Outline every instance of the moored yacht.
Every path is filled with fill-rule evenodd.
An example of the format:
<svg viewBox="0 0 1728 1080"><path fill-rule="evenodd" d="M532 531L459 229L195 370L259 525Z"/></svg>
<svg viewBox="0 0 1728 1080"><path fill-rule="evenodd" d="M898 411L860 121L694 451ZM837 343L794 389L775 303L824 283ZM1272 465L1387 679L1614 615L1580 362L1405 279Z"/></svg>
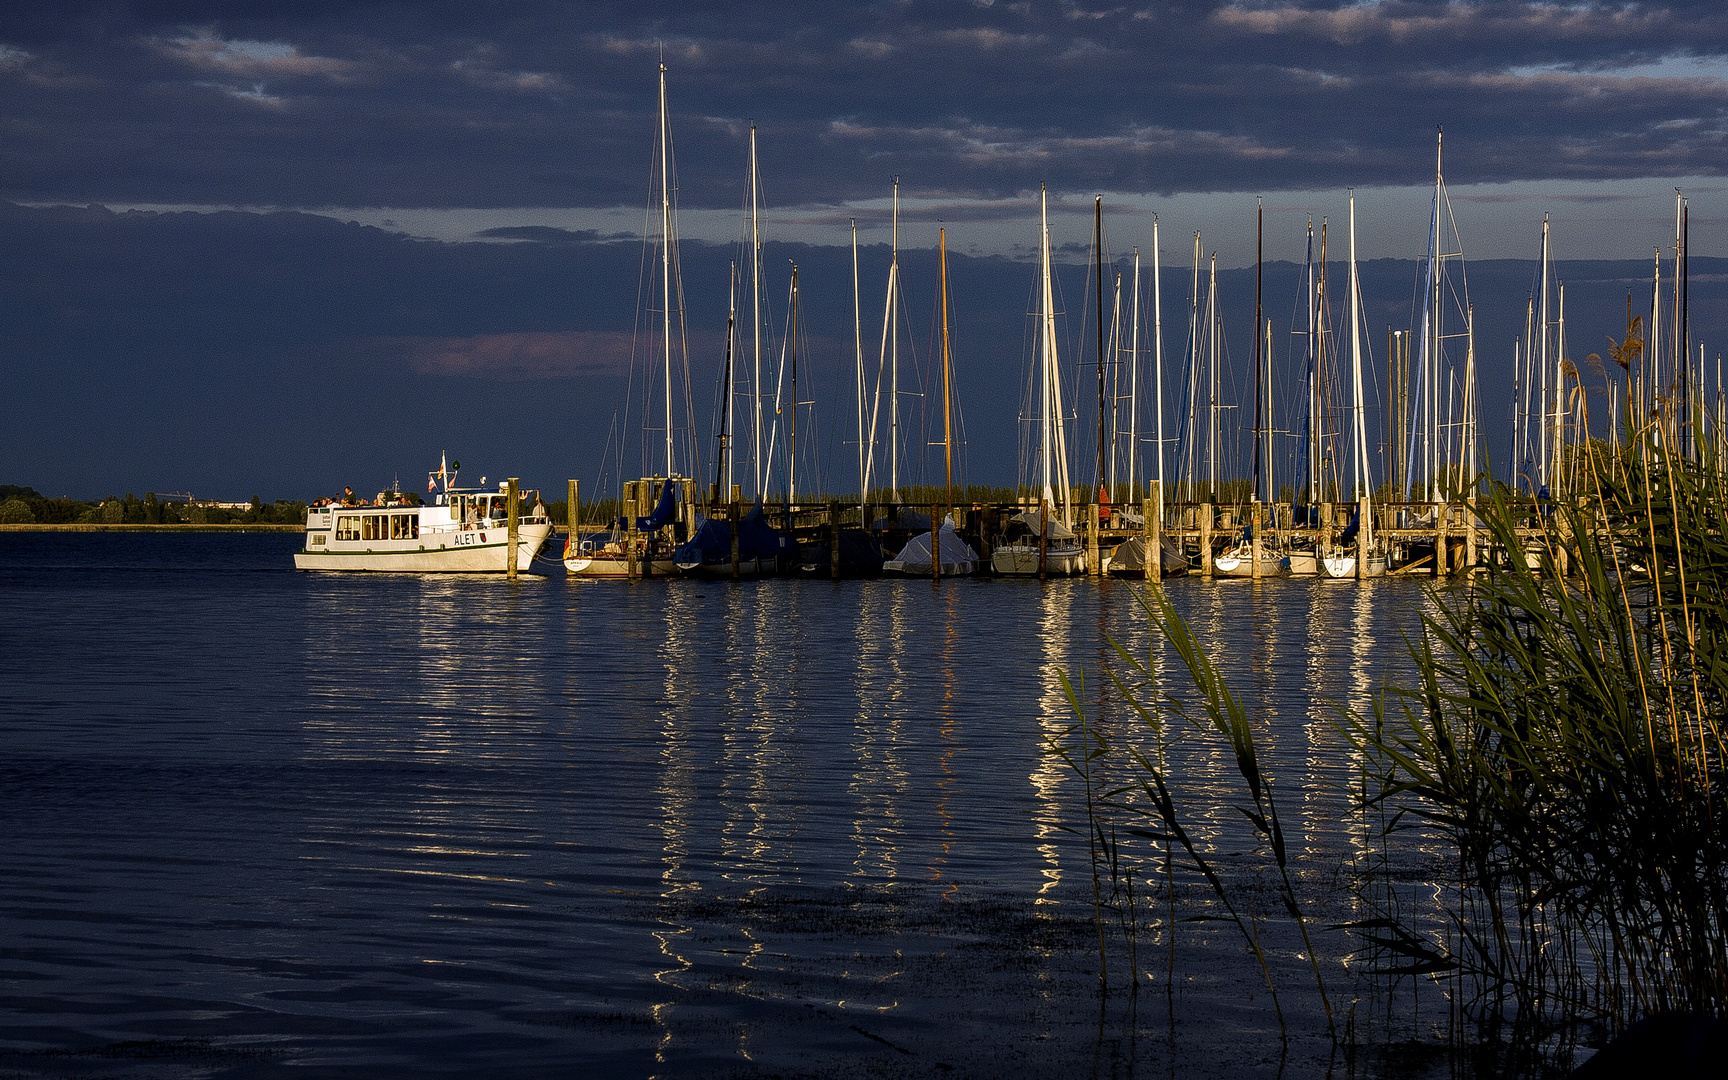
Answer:
<svg viewBox="0 0 1728 1080"><path fill-rule="evenodd" d="M509 513L507 484L500 484L498 490L447 488L434 504L375 506L330 505L308 509L304 548L294 555L297 570L428 572L506 572L509 568ZM516 568L526 571L549 536L553 527L537 499L532 510L517 517Z"/></svg>

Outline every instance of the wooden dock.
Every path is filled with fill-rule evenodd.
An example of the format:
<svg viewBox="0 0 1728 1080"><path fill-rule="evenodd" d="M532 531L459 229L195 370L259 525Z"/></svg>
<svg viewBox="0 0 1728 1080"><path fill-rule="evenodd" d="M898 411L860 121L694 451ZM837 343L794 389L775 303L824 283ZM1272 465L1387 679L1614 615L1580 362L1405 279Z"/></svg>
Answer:
<svg viewBox="0 0 1728 1080"><path fill-rule="evenodd" d="M1357 509L1354 503L1325 504L1312 508L1290 505L1175 503L1159 509L1150 499L1138 506L1080 506L1073 527L1086 546L1088 575L1106 573L1112 552L1123 542L1139 536L1155 551L1160 537L1171 537L1188 558L1190 575L1210 576L1214 556L1244 541L1269 553L1333 547L1350 526ZM1037 501L948 503L914 502L866 504L823 498L786 505L782 502L765 503L764 512L770 525L799 543L828 541L844 529L867 529L890 554L929 527L906 528L899 524L905 511L939 523L949 512L955 517L958 535L973 548L988 573L992 550L1001 541L1013 516L1038 508ZM1441 576L1478 569L1507 555L1492 549L1472 508L1466 503L1373 504L1373 542L1388 555L1388 573ZM708 518L731 520L750 509L748 504L733 502L695 508ZM627 500L625 514L648 512L647 488L635 499ZM1537 545L1549 534L1534 525L1517 533Z"/></svg>

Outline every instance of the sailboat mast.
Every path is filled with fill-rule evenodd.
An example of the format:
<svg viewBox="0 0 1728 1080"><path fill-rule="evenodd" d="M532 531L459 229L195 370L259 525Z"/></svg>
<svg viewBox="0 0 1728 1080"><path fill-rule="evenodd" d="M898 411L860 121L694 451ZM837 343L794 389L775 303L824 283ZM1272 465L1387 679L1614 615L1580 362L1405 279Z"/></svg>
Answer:
<svg viewBox="0 0 1728 1080"><path fill-rule="evenodd" d="M719 443L720 466L717 471L716 490L713 502L717 503L729 500L733 484L733 470L734 394L733 351L736 334L736 291L738 280L738 270L735 260L730 266L729 291L729 309L725 353L723 391L724 402L721 417L721 429Z"/></svg>
<svg viewBox="0 0 1728 1080"><path fill-rule="evenodd" d="M1217 389L1218 379L1218 329L1217 306L1216 255L1214 251L1210 257L1207 315L1209 346L1208 394L1209 398L1207 499L1215 499L1217 492L1217 464L1219 408Z"/></svg>
<svg viewBox="0 0 1728 1080"><path fill-rule="evenodd" d="M1098 464L1095 483L1101 486L1106 481L1105 402L1105 338L1102 295L1104 262L1101 213L1102 199L1101 194L1095 198L1095 232L1094 239L1096 270L1097 374L1098 394ZM1095 491L1094 502L1100 501Z"/></svg>
<svg viewBox="0 0 1728 1080"><path fill-rule="evenodd" d="M755 477L754 495L759 499L763 495L767 480L763 466L762 427L762 382L761 377L762 355L762 315L761 308L762 286L762 251L759 226L759 174L757 161L756 126L752 123L750 129L749 151L750 155L751 255L753 284L752 303L753 312L752 433L752 461Z"/></svg>
<svg viewBox="0 0 1728 1080"><path fill-rule="evenodd" d="M1128 497L1132 498L1135 483L1139 441L1138 426L1138 370L1140 318L1140 253L1137 246L1134 250L1134 269L1132 283L1130 366L1129 377L1129 423L1126 486Z"/></svg>
<svg viewBox="0 0 1728 1080"><path fill-rule="evenodd" d="M947 502L951 506L953 500L951 406L951 372L948 289L945 232L944 228L939 231L941 283L942 331L943 421Z"/></svg>
<svg viewBox="0 0 1728 1080"><path fill-rule="evenodd" d="M1265 421L1262 412L1265 389L1265 356L1262 349L1263 325L1262 303L1263 259L1263 204L1257 197L1255 348L1255 407L1254 430L1255 441L1253 466L1254 482L1253 498L1258 501L1262 493L1262 471L1270 464L1262 460L1262 446Z"/></svg>
<svg viewBox="0 0 1728 1080"><path fill-rule="evenodd" d="M1067 464L1058 340L1056 333L1052 279L1053 273L1047 213L1047 192L1041 186L1041 371L1043 410L1041 424L1043 494L1047 505L1059 508L1063 525L1072 528L1072 490ZM1059 486L1052 492L1053 480Z"/></svg>
<svg viewBox="0 0 1728 1080"><path fill-rule="evenodd" d="M1565 344L1565 323L1564 284L1559 284L1558 291L1557 324L1555 369L1556 383L1554 427L1552 449L1554 462L1552 473L1555 495L1566 487L1564 471L1565 416L1568 411L1565 398L1565 369L1567 364Z"/></svg>
<svg viewBox="0 0 1728 1080"><path fill-rule="evenodd" d="M1199 272L1202 253L1202 234L1197 230L1195 234L1192 254L1191 303L1189 331L1189 355L1187 360L1186 389L1187 398L1183 427L1183 456L1180 481L1185 487L1180 496L1194 502L1198 475L1198 462L1195 431L1198 421L1198 391L1201 373L1200 361L1203 331L1199 321Z"/></svg>
<svg viewBox="0 0 1728 1080"><path fill-rule="evenodd" d="M1122 274L1117 270L1113 299L1109 351L1108 355L1110 367L1108 400L1110 407L1110 422L1108 426L1108 442L1109 448L1107 489L1115 499L1118 459L1117 446L1120 434L1115 417L1119 409L1120 393L1122 306Z"/></svg>
<svg viewBox="0 0 1728 1080"><path fill-rule="evenodd" d="M1053 341L1051 304L1052 300L1049 232L1047 220L1047 190L1041 185L1039 355L1040 412L1039 421L1040 445L1040 478L1043 496L1047 506L1055 504L1054 493L1051 489L1053 438L1052 426L1055 421L1052 401Z"/></svg>
<svg viewBox="0 0 1728 1080"><path fill-rule="evenodd" d="M674 440L672 402L672 347L670 311L673 302L671 287L671 247L674 242L671 227L669 136L669 119L666 85L666 66L662 63L659 68L661 187L662 260L663 280L663 328L665 395L664 405L666 478L674 476Z"/></svg>
<svg viewBox="0 0 1728 1080"><path fill-rule="evenodd" d="M1155 428L1157 463L1156 480L1160 494L1160 507L1164 496L1165 472L1164 422L1162 361L1161 300L1160 260L1158 220L1155 214L1152 226L1152 284L1154 313L1153 336L1155 360L1154 380L1156 405Z"/></svg>
<svg viewBox="0 0 1728 1080"><path fill-rule="evenodd" d="M899 499L898 480L898 450L899 404L897 352L898 338L897 329L899 288L897 235L898 231L898 192L899 180L897 175L894 180L893 201L892 256L890 272L890 293L889 304L891 328L890 341L891 384L890 391L890 441L891 497L896 503Z"/></svg>
<svg viewBox="0 0 1728 1080"><path fill-rule="evenodd" d="M1307 238L1305 267L1307 319L1308 399L1307 403L1308 421L1306 456L1306 470L1308 477L1306 500L1311 507L1319 502L1320 482L1319 478L1320 462L1319 442L1321 429L1317 416L1320 398L1317 347L1319 340L1316 308L1318 300L1313 258L1314 229L1311 216L1307 223Z"/></svg>
<svg viewBox="0 0 1728 1080"><path fill-rule="evenodd" d="M865 408L865 380L861 333L861 314L856 219L851 220L852 243L852 260L854 295L854 323L857 407L858 460L860 484L859 503L862 514L867 495Z"/></svg>
<svg viewBox="0 0 1728 1080"><path fill-rule="evenodd" d="M1464 480L1466 497L1473 498L1476 478L1476 382L1474 344L1474 315L1472 303L1466 312L1466 355L1463 417L1463 454Z"/></svg>
<svg viewBox="0 0 1728 1080"><path fill-rule="evenodd" d="M790 290L790 303L788 345L790 352L790 414L788 423L787 486L787 498L786 511L790 523L795 493L796 455L796 437L799 400L797 388L797 368L800 306L799 301L798 267L792 262Z"/></svg>
<svg viewBox="0 0 1728 1080"><path fill-rule="evenodd" d="M1359 533L1362 539L1361 550L1367 553L1372 519L1370 503L1371 489L1364 413L1365 405L1360 343L1361 314L1360 291L1356 260L1356 238L1353 189L1349 197L1349 268L1353 413L1354 469L1355 495L1360 506Z"/></svg>
<svg viewBox="0 0 1728 1080"><path fill-rule="evenodd" d="M1550 370L1549 307L1550 242L1549 219L1546 212L1542 223L1541 246L1539 318L1537 339L1538 351L1538 373L1540 381L1541 416L1538 446L1540 465L1538 472L1539 487L1552 489L1551 463L1555 454L1550 444L1553 437L1553 419L1558 411L1558 387L1551 388L1549 377Z"/></svg>

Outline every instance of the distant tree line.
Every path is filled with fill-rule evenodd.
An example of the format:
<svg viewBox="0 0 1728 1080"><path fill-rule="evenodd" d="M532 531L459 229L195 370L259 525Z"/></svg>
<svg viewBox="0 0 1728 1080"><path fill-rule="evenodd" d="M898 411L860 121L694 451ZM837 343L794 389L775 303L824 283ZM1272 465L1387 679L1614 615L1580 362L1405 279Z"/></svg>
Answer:
<svg viewBox="0 0 1728 1080"><path fill-rule="evenodd" d="M13 485L0 485L0 524L200 524L223 525L246 524L301 524L305 521L306 503L296 500L280 500L266 504L255 494L246 508L231 508L159 499L154 492L147 492L142 500L130 492L124 496L108 495L93 501L82 501L64 497L47 498L32 488Z"/></svg>

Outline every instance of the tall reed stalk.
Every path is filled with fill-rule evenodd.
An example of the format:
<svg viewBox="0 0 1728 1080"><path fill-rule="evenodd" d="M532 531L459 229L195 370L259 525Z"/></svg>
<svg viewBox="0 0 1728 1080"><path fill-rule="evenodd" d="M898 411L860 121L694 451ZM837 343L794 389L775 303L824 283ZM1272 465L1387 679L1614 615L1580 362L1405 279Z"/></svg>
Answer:
<svg viewBox="0 0 1728 1080"><path fill-rule="evenodd" d="M1462 586L1436 588L1413 652L1416 682L1383 691L1368 715L1342 710L1341 730L1371 767L1355 811L1390 853L1417 827L1450 843L1457 875L1445 897L1446 935L1425 932L1420 911L1384 905L1372 917L1336 926L1395 958L1384 974L1454 977L1459 1015L1528 1047L1593 1023L1613 1032L1646 1015L1679 1010L1720 1015L1728 1006L1728 795L1722 784L1728 711L1728 483L1716 462L1693 463L1649 435L1588 457L1588 488L1572 502L1533 503L1486 484L1476 508L1491 548L1506 556ZM1137 834L1175 844L1208 884L1248 945L1283 1017L1262 943L1189 823L1216 803L1185 807L1165 752L1172 717L1229 747L1240 783L1240 809L1277 871L1284 910L1301 935L1321 999L1326 1003L1326 977L1312 946L1304 900L1292 875L1271 779L1260 764L1248 715L1160 587L1152 583L1141 598L1147 617L1185 669L1194 707L1152 678L1151 665L1115 645L1120 662L1111 674L1123 701L1158 734L1158 753L1130 750L1135 780L1095 791L1093 779L1112 747L1090 723L1084 756L1054 745L1086 777L1090 832L1130 815L1148 824ZM1388 882L1360 884L1363 897L1392 896ZM1386 858L1366 873L1388 874Z"/></svg>
<svg viewBox="0 0 1728 1080"><path fill-rule="evenodd" d="M1373 802L1390 804L1440 826L1457 846L1461 871L1457 961L1475 982L1477 1012L1544 1028L1596 1017L1615 1029L1645 1014L1674 1010L1718 1013L1728 1001L1728 843L1728 811L1718 776L1725 755L1721 721L1728 694L1728 509L1721 475L1648 440L1617 460L1592 458L1588 498L1533 509L1495 492L1481 514L1494 544L1515 556L1437 606L1416 649L1419 685L1394 690L1372 723L1350 718L1349 736L1383 765Z"/></svg>

